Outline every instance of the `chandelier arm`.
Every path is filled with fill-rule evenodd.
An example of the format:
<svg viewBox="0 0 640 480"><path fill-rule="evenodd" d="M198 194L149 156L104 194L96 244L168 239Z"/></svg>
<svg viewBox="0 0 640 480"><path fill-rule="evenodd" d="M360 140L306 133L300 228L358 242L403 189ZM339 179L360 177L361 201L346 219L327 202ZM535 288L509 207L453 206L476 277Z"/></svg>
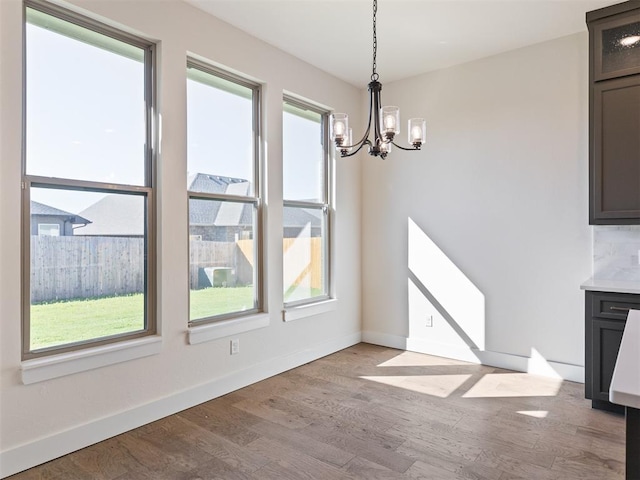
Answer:
<svg viewBox="0 0 640 480"><path fill-rule="evenodd" d="M368 139L370 133L371 127L372 117L373 97L374 93L371 91L370 97L369 108L369 113L367 129L365 130L364 134L361 139L351 145L347 145L340 148L344 149L353 148L358 146L356 151L348 155L342 155L345 156L349 156L353 155L363 147L367 142L370 146L372 144Z"/></svg>
<svg viewBox="0 0 640 480"><path fill-rule="evenodd" d="M344 154L343 155L341 151L341 158L350 157L357 154L364 146L365 145L369 145L372 143L367 139L359 144L358 148L354 151L349 153Z"/></svg>
<svg viewBox="0 0 640 480"><path fill-rule="evenodd" d="M368 139L368 138L370 131L370 121L369 124L362 138L356 142L351 145L340 146L340 149L348 149L352 148L357 147L356 151L349 155L344 155L346 156L350 156L360 150L365 144L369 144L371 143Z"/></svg>
<svg viewBox="0 0 640 480"><path fill-rule="evenodd" d="M355 145L359 145L361 146L357 150L361 149L364 144L368 142L368 138L370 133L371 128L372 116L373 96L373 92L371 92L369 106L369 110L368 123L367 128L363 136L359 141L355 143Z"/></svg>
<svg viewBox="0 0 640 480"><path fill-rule="evenodd" d="M380 88L373 92L372 91L373 103L373 107L370 112L370 115L373 115L374 131L374 139L376 144L382 143L383 140L380 129L380 105L381 97L380 99L381 84Z"/></svg>
<svg viewBox="0 0 640 480"><path fill-rule="evenodd" d="M396 147L402 150L408 151L412 151L419 150L421 149L416 147L409 148L401 146L392 141L390 142Z"/></svg>

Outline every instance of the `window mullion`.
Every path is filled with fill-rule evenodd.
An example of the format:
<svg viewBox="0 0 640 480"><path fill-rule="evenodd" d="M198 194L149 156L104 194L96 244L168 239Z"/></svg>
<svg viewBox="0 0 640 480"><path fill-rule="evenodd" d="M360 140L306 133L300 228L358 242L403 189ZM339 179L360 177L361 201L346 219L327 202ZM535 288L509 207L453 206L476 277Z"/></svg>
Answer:
<svg viewBox="0 0 640 480"><path fill-rule="evenodd" d="M205 199L236 202L249 203L256 205L260 204L259 203L259 198L257 197L244 196L225 194L200 192L188 191L189 198L198 199Z"/></svg>

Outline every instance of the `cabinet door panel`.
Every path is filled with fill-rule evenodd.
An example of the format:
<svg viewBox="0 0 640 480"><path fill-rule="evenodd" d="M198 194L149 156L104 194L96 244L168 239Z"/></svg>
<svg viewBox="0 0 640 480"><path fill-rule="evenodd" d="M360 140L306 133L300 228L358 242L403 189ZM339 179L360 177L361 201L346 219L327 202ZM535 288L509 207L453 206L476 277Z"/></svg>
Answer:
<svg viewBox="0 0 640 480"><path fill-rule="evenodd" d="M594 86L593 151L592 179L594 188L592 202L592 223L609 223L607 219L627 219L627 223L640 223L640 76L635 76L601 82Z"/></svg>
<svg viewBox="0 0 640 480"><path fill-rule="evenodd" d="M592 336L593 346L593 358L592 397L595 400L609 401L609 389L624 329L624 322L593 319L593 326Z"/></svg>

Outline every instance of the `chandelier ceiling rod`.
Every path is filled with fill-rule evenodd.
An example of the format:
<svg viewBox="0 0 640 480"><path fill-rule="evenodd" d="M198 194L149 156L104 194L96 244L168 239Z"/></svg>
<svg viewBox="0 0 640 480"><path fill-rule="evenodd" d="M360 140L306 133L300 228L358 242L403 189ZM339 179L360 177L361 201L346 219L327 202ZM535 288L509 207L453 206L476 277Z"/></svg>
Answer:
<svg viewBox="0 0 640 480"><path fill-rule="evenodd" d="M411 147L403 147L394 142L395 136L400 133L400 121L399 108L394 106L381 107L381 96L382 84L378 81L377 64L377 0L373 0L373 51L372 72L368 89L370 95L368 125L362 138L354 144L352 140L352 130L348 125L348 115L343 113L336 113L331 115L330 125L331 129L330 135L342 157L354 156L367 144L369 154L373 156L379 156L384 159L391 150L392 144L402 150L419 150L426 137L426 121L422 118L413 118L408 121L408 140ZM369 139L373 122L373 140Z"/></svg>

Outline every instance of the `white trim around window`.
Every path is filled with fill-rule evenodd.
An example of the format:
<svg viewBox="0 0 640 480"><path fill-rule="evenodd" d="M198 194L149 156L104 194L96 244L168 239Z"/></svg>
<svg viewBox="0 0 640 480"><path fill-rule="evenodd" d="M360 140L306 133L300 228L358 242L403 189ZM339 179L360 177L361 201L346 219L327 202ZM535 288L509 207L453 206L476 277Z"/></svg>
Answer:
<svg viewBox="0 0 640 480"><path fill-rule="evenodd" d="M103 345L30 360L23 361L21 365L21 381L26 385L44 381L64 376L91 370L160 353L162 345L162 340L160 336L155 335L142 338Z"/></svg>

